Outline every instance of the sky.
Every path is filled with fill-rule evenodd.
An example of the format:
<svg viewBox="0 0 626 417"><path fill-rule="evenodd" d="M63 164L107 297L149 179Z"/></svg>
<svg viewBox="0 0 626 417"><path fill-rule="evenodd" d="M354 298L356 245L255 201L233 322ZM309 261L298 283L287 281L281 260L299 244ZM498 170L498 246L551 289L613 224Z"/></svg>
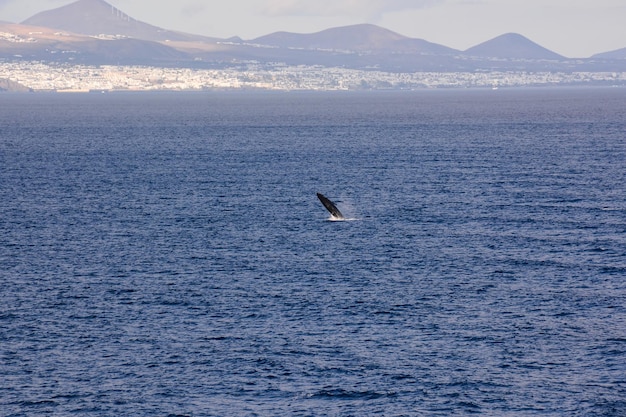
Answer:
<svg viewBox="0 0 626 417"><path fill-rule="evenodd" d="M135 19L168 29L222 38L237 36L247 40L278 31L311 33L334 27L363 23L372 23L409 37L422 39L457 49L464 50L505 33L513 32L518 33L555 52L570 58L581 58L626 47L626 0L106 0ZM0 0L0 21L20 22L38 12L69 4L73 0Z"/></svg>

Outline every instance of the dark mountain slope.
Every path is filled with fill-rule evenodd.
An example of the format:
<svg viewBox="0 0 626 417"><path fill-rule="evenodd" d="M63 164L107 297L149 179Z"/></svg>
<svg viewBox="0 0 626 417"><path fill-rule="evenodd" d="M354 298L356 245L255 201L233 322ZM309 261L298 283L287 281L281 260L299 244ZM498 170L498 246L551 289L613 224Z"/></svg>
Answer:
<svg viewBox="0 0 626 417"><path fill-rule="evenodd" d="M0 24L0 32L6 33L4 37L0 37L0 57L11 60L17 56L29 60L60 61L70 61L91 64L134 64L169 65L190 60L189 56L183 52L157 42L127 38L111 40L98 39L88 35L77 34L56 29L18 24Z"/></svg>

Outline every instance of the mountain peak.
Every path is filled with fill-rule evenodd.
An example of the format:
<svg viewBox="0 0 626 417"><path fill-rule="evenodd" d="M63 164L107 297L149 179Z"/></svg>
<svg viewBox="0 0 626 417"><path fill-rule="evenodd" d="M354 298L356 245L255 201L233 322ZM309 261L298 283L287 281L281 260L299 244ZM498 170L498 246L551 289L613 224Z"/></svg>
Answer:
<svg viewBox="0 0 626 417"><path fill-rule="evenodd" d="M358 24L349 26L336 27L309 34L305 34L285 32L277 32L254 39L254 43L285 48L297 48L313 50L317 49L336 50L389 52L390 51L399 51L417 53L449 53L452 49L428 42L424 40L409 38L387 29L371 24Z"/></svg>
<svg viewBox="0 0 626 417"><path fill-rule="evenodd" d="M367 23L326 29L313 35L329 37L341 36L347 39L353 39L353 41L361 41L365 43L395 41L407 39L408 38L390 30L373 24L368 24Z"/></svg>
<svg viewBox="0 0 626 417"><path fill-rule="evenodd" d="M98 31L105 25L103 24L116 26L120 28L128 25L128 23L135 20L103 0L78 0L74 2L56 9L41 12L22 22L23 24L39 26L46 26L69 30L79 33L91 35L96 35L107 32Z"/></svg>
<svg viewBox="0 0 626 417"><path fill-rule="evenodd" d="M479 57L502 58L524 59L543 60L562 60L564 57L541 46L522 35L517 33L506 33L475 46L464 51L465 54Z"/></svg>
<svg viewBox="0 0 626 417"><path fill-rule="evenodd" d="M80 34L95 36L100 35L115 35L153 41L178 40L189 40L201 37L166 30L144 23L133 18L104 0L78 0L65 6L50 10L41 12L22 22L21 24L47 27L64 30Z"/></svg>

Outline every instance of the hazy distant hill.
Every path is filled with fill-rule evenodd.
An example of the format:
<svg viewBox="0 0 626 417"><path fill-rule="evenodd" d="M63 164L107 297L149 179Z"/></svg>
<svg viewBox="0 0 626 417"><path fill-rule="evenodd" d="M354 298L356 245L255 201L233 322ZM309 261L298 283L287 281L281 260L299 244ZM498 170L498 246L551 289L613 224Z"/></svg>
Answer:
<svg viewBox="0 0 626 417"><path fill-rule="evenodd" d="M92 35L120 35L144 40L157 41L174 40L172 41L212 40L210 38L167 30L136 20L103 0L79 0L68 5L39 13L22 22L23 24L61 29L81 34Z"/></svg>
<svg viewBox="0 0 626 417"><path fill-rule="evenodd" d="M507 33L482 43L466 50L464 54L472 56L488 58L528 59L529 60L562 60L566 58L541 46L519 34L513 33Z"/></svg>
<svg viewBox="0 0 626 417"><path fill-rule="evenodd" d="M445 54L454 54L460 51L420 39L412 39L386 29L370 24L359 24L350 26L333 28L310 34L303 34L284 32L278 32L254 39L249 42L265 45L286 48L319 49L323 50L371 52Z"/></svg>
<svg viewBox="0 0 626 417"><path fill-rule="evenodd" d="M597 54L592 56L593 59L617 59L622 60L626 59L626 48L622 48L617 50L616 50Z"/></svg>

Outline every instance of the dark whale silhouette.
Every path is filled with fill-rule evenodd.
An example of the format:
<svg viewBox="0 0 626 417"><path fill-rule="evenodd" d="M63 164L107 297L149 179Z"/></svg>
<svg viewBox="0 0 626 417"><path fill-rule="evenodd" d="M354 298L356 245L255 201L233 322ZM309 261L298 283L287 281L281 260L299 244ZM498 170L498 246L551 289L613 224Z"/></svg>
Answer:
<svg viewBox="0 0 626 417"><path fill-rule="evenodd" d="M333 202L326 197L322 194L317 192L317 196L324 206L330 213L334 218L339 219L344 219L343 215Z"/></svg>

